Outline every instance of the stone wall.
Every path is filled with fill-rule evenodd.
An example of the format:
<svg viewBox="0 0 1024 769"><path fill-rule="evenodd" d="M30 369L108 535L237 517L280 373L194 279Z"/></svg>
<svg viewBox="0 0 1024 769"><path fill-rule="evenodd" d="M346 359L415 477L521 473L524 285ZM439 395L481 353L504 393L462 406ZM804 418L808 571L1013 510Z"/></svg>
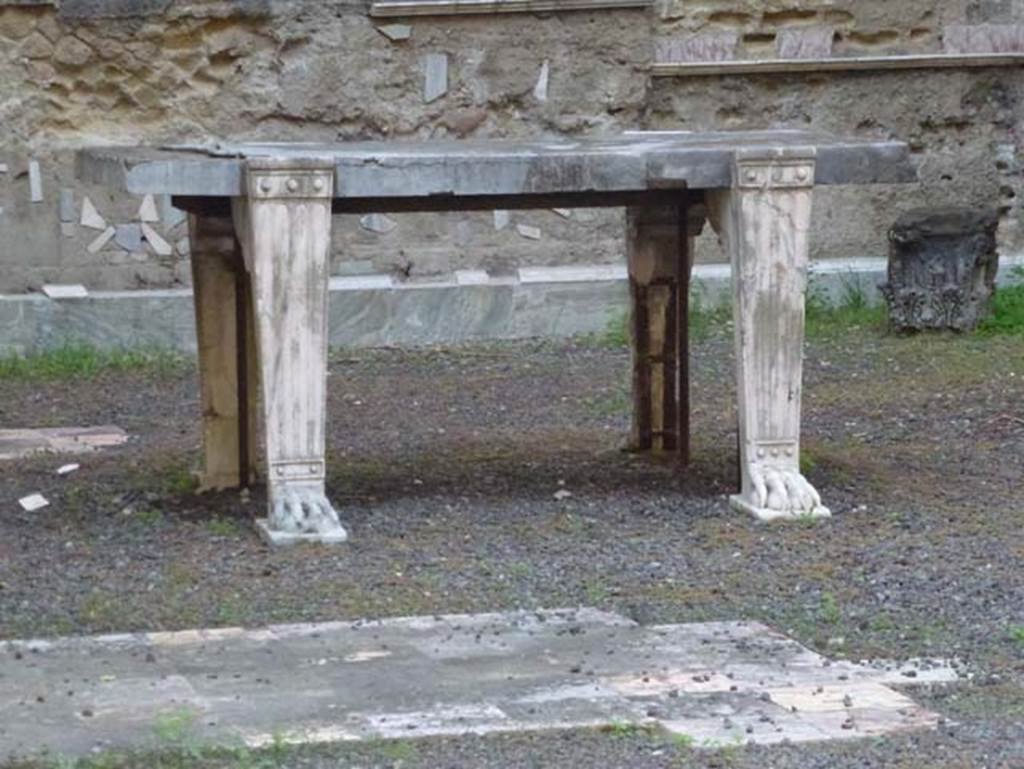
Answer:
<svg viewBox="0 0 1024 769"><path fill-rule="evenodd" d="M73 149L94 143L198 143L214 138L342 141L361 138L498 137L599 134L635 128L701 129L791 126L909 140L919 161L923 183L912 188L827 190L816 199L814 257L884 256L886 231L901 210L928 202L1002 205L1006 211L1001 237L1003 252L1022 251L1014 197L1020 186L1021 80L1019 68L871 73L652 78L648 70L657 40L708 32L734 32L749 57L770 56L780 31L815 25L834 27L837 54L935 51L950 24L1019 21L1018 0L766 0L657 0L651 8L372 20L365 3L346 0L0 0L0 292L31 290L46 282L81 282L96 290L188 284L184 222L165 200L130 199L74 182ZM412 280L460 269L622 261L621 212L582 210L487 214L338 217L333 268L339 273L386 271ZM447 70L441 95L430 93L425 69ZM721 258L712 237L703 238L701 260ZM148 219L149 239L140 239L139 219ZM103 241L106 225L118 227L116 237ZM98 216L81 217L86 198ZM391 26L408 23L411 36Z"/></svg>

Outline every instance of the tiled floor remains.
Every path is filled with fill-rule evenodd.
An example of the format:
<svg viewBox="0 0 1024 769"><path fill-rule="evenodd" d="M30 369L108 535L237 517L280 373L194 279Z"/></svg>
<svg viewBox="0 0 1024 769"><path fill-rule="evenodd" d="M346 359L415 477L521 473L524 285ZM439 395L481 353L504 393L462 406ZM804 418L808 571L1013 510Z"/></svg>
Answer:
<svg viewBox="0 0 1024 769"><path fill-rule="evenodd" d="M938 717L889 685L956 681L956 667L938 662L874 665L828 660L758 622L735 622L642 626L620 616L591 608L290 625L251 630L237 628L45 640L0 642L0 744L17 756L44 751L74 757L96 749L159 748L161 725L171 719L197 743L260 746L274 741L317 742L601 726L612 724L649 724L690 738L695 746L812 741L875 736L936 726Z"/></svg>

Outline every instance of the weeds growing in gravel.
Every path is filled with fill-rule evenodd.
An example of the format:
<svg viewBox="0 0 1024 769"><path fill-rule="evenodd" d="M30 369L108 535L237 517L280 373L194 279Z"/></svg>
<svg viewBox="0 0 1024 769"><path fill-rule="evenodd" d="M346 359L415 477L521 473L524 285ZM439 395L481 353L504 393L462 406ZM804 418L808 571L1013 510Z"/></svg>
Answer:
<svg viewBox="0 0 1024 769"><path fill-rule="evenodd" d="M79 758L43 754L35 758L0 765L5 769L142 769L227 769L279 769L286 765L290 751L284 743L279 749L271 745L262 750L251 749L246 746L218 747L205 745L187 736L185 747L170 747L166 745L154 750L105 751ZM391 758L385 755L385 760L393 761L396 766L407 760L415 757L415 747L412 752L401 758Z"/></svg>
<svg viewBox="0 0 1024 769"><path fill-rule="evenodd" d="M671 740L674 746L680 749L690 749L694 747L696 743L696 739L691 735L683 733L675 733L671 735Z"/></svg>
<svg viewBox="0 0 1024 769"><path fill-rule="evenodd" d="M0 357L0 379L17 379L34 380L90 378L107 371L141 371L161 375L166 375L179 371L187 365L187 357L178 352L160 348L147 348L112 350L102 350L85 343L70 342L60 347L45 352L28 355L9 355Z"/></svg>
<svg viewBox="0 0 1024 769"><path fill-rule="evenodd" d="M594 341L598 347L612 349L628 347L630 343L629 324L629 314L625 312L617 314L609 320L603 333L597 336Z"/></svg>
<svg viewBox="0 0 1024 769"><path fill-rule="evenodd" d="M839 608L837 600L834 594L830 592L824 592L821 597L821 601L819 610L819 614L822 621L830 625L838 625L842 618L842 614Z"/></svg>
<svg viewBox="0 0 1024 769"><path fill-rule="evenodd" d="M651 736L657 732L659 727L653 724L645 724L633 722L619 721L613 721L605 726L599 727L599 731L610 735L617 738L626 738L640 736Z"/></svg>
<svg viewBox="0 0 1024 769"><path fill-rule="evenodd" d="M592 579L585 582L585 591L586 599L589 605L596 606L603 603L609 597L609 590L602 580L596 579Z"/></svg>
<svg viewBox="0 0 1024 769"><path fill-rule="evenodd" d="M702 341L708 338L716 329L725 328L732 319L732 308L729 301L721 301L716 304L708 301L706 297L706 291L702 284L696 282L690 294L689 301L688 323L691 337L697 341Z"/></svg>
<svg viewBox="0 0 1024 769"><path fill-rule="evenodd" d="M216 621L219 626L236 626L244 623L245 613L245 608L243 599L237 594L223 598L219 601L216 607Z"/></svg>
<svg viewBox="0 0 1024 769"><path fill-rule="evenodd" d="M231 518L221 517L218 516L207 521L206 526L211 535L228 538L239 536L242 530L237 521Z"/></svg>
<svg viewBox="0 0 1024 769"><path fill-rule="evenodd" d="M144 508L137 511L134 515L134 519L141 524L148 527L154 527L160 524L163 519L163 515L159 510L152 508Z"/></svg>
<svg viewBox="0 0 1024 769"><path fill-rule="evenodd" d="M155 738L161 746L193 752L196 748L196 739L194 733L195 724L198 717L194 711L184 708L160 713L154 720L152 727Z"/></svg>
<svg viewBox="0 0 1024 769"><path fill-rule="evenodd" d="M99 588L94 588L83 601L78 612L81 617L93 626L108 626L116 622L120 615L121 603L113 592Z"/></svg>
<svg viewBox="0 0 1024 769"><path fill-rule="evenodd" d="M880 303L872 302L863 285L855 275L842 280L840 294L836 302L831 301L818 281L812 276L808 283L805 306L806 334L809 338L819 338L832 336L855 328L882 329L886 321L885 307Z"/></svg>
<svg viewBox="0 0 1024 769"><path fill-rule="evenodd" d="M172 463L164 472L163 483L166 493L182 495L192 493L198 486L198 479L188 463Z"/></svg>
<svg viewBox="0 0 1024 769"><path fill-rule="evenodd" d="M414 742L407 740L383 740L376 744L376 750L383 758L390 762L398 764L413 760L417 758L418 752Z"/></svg>
<svg viewBox="0 0 1024 769"><path fill-rule="evenodd" d="M1017 625L1015 626L1011 626L1009 633L1011 640L1015 641L1020 646L1023 651L1024 649L1024 625Z"/></svg>

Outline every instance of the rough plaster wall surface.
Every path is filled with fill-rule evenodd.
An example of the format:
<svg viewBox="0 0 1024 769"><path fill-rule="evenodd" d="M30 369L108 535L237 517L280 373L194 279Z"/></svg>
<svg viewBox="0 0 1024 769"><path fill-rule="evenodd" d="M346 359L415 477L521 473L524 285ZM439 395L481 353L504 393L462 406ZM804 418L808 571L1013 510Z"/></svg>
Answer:
<svg viewBox="0 0 1024 769"><path fill-rule="evenodd" d="M743 56L773 56L778 31L806 26L833 26L836 55L941 50L942 29L951 24L1007 23L1024 19L1020 0L660 0L650 9L415 18L408 37L384 35L366 13L366 2L351 0L63 0L58 2L0 2L0 292L18 292L49 282L81 282L94 289L170 286L189 282L184 224L165 199L154 201L159 220L149 224L173 249L133 238L143 201L75 183L73 149L88 144L203 141L212 138L340 141L360 138L501 137L599 134L634 128L706 129L792 126L905 139L913 143L924 183L911 189L827 190L816 198L814 257L885 255L885 232L901 210L914 205L957 202L1006 207L1001 237L1005 253L1023 247L1015 211L1020 185L1021 88L1019 70L650 79L646 71L657 40L715 31L737 33ZM493 214L338 217L334 237L334 272L388 271L411 280L471 267L506 272L514 266L622 261L622 212L511 212L508 223ZM446 67L440 95L427 102L424 63L428 57ZM80 218L86 199L117 238ZM29 170L34 160L41 172L42 201L32 202ZM721 259L712 237L704 236L701 261ZM73 221L61 221L61 200L74 205Z"/></svg>
<svg viewBox="0 0 1024 769"><path fill-rule="evenodd" d="M72 150L88 144L203 141L213 137L342 141L359 138L502 137L613 132L638 125L645 103L649 16L636 11L416 20L410 40L394 42L377 30L360 3L172 2L113 0L65 0L59 9L0 6L2 52L0 114L7 127L0 139L0 158L12 168L3 182L0 227L0 291L19 291L54 281L81 281L94 288L158 286L188 281L183 223L155 225L164 239L183 246L170 256L159 256L149 244L127 251L114 239L91 253L100 233L80 226L60 227L56 213L59 189L74 189L79 202L87 197L109 224L135 222L140 202L75 184ZM578 211L568 218L543 211L513 214L513 221L541 229L541 239L524 238L514 226L496 231L492 216L401 215L386 233L370 231L355 217L340 217L335 232L335 271L361 266L414 277L481 265L500 271L514 265L619 259L619 213ZM448 88L439 99L424 102L421 61L427 53L448 57ZM45 196L41 203L29 203L25 175L31 157L43 167ZM538 96L537 81L547 61L547 86Z"/></svg>

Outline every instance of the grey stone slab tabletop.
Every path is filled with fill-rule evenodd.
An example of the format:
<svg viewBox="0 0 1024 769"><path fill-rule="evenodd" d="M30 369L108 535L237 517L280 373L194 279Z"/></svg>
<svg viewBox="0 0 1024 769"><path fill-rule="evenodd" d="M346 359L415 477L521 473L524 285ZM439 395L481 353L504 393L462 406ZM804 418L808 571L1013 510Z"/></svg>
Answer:
<svg viewBox="0 0 1024 769"><path fill-rule="evenodd" d="M469 141L310 143L281 142L237 143L217 142L159 147L106 147L81 150L78 157L78 174L83 181L111 186L134 194L159 193L185 196L226 197L243 194L242 171L246 157L277 157L324 161L336 165L335 198L410 198L436 196L491 196L567 193L608 193L671 189L713 189L730 187L735 157L751 153L761 157L815 157L817 184L911 183L917 179L907 145L897 141L839 138L821 133L796 130L700 133L663 131L626 133L606 138Z"/></svg>

